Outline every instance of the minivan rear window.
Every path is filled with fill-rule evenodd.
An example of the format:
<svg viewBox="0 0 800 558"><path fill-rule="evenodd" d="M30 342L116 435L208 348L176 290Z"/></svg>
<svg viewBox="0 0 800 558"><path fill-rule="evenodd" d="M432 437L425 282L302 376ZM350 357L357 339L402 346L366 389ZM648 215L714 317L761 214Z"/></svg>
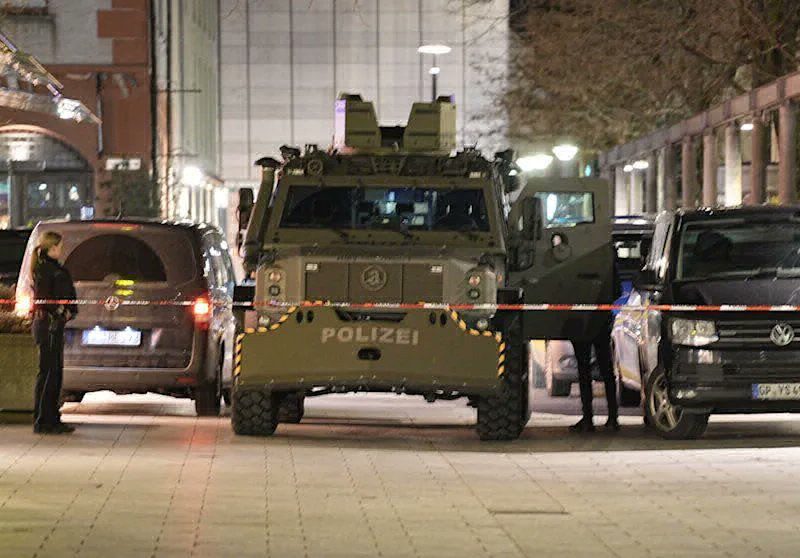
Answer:
<svg viewBox="0 0 800 558"><path fill-rule="evenodd" d="M164 264L156 252L145 242L132 236L117 234L107 234L93 237L78 245L66 259L65 264L75 281L104 281L110 276L142 282L163 282L167 280L166 270Z"/></svg>

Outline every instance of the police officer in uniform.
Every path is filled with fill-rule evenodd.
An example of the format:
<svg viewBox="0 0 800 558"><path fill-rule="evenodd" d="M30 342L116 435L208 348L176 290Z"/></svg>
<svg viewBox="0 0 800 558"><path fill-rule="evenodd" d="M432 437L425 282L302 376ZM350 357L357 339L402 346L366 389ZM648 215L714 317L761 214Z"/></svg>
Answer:
<svg viewBox="0 0 800 558"><path fill-rule="evenodd" d="M35 390L35 403L34 432L41 434L61 434L73 432L75 428L62 422L59 409L63 375L64 329L67 322L74 318L77 313L77 305L50 302L35 305L32 330L34 338L39 348L39 369ZM58 261L62 250L62 236L53 230L44 233L32 255L31 270L35 300L56 301L75 300L76 293L70 274Z"/></svg>

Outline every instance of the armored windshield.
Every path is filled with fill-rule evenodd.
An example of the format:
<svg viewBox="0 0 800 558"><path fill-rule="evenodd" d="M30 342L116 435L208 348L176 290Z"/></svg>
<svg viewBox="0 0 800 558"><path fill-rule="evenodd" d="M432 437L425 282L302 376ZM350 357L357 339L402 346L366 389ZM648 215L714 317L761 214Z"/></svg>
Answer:
<svg viewBox="0 0 800 558"><path fill-rule="evenodd" d="M490 231L490 224L483 189L450 189L418 187L324 187L295 185L289 189L280 224L281 228L354 229L405 229L413 231Z"/></svg>

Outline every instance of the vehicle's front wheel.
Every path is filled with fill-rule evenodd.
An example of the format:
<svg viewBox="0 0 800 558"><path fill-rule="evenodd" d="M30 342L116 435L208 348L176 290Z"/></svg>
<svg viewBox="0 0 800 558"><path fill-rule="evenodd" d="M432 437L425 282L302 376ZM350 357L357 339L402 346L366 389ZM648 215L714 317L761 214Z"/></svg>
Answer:
<svg viewBox="0 0 800 558"><path fill-rule="evenodd" d="M694 439L701 437L706 430L709 418L709 414L695 414L687 412L680 407L671 403L668 394L668 384L666 376L663 370L657 370L649 375L645 387L645 409L648 425L656 430L662 437L673 440Z"/></svg>
<svg viewBox="0 0 800 558"><path fill-rule="evenodd" d="M477 413L477 425L476 429L480 439L486 441L505 441L518 439L528 421L528 379L527 368L524 364L525 345L522 340L519 317L509 318L504 329L503 341L505 348L504 372L499 388L495 394L478 398Z"/></svg>
<svg viewBox="0 0 800 558"><path fill-rule="evenodd" d="M260 436L271 436L275 431L278 424L278 411L280 403L280 395L267 390L249 389L241 389L234 383L232 398L231 421L234 432L239 435Z"/></svg>
<svg viewBox="0 0 800 558"><path fill-rule="evenodd" d="M302 393L291 392L284 395L281 401L278 414L278 422L285 423L295 424L300 423L304 415L304 401L305 397Z"/></svg>

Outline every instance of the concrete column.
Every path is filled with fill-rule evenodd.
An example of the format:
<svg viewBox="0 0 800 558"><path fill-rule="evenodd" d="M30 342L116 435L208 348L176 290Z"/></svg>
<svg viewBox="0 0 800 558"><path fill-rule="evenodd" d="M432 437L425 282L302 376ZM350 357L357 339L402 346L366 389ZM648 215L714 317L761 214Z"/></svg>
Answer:
<svg viewBox="0 0 800 558"><path fill-rule="evenodd" d="M645 190L645 213L655 213L657 210L657 196L658 188L657 181L658 161L657 152L653 152L647 157L648 167L646 171Z"/></svg>
<svg viewBox="0 0 800 558"><path fill-rule="evenodd" d="M726 206L736 206L742 204L742 159L739 126L734 122L729 124L725 130L725 179L724 202Z"/></svg>
<svg viewBox="0 0 800 558"><path fill-rule="evenodd" d="M787 101L779 108L779 161L778 188L779 204L784 205L789 205L794 203L797 197L795 184L796 174L796 126L797 112L794 104Z"/></svg>
<svg viewBox="0 0 800 558"><path fill-rule="evenodd" d="M644 174L642 170L634 169L629 173L630 177L630 193L629 214L634 215L638 215L642 213L643 209L643 182Z"/></svg>
<svg viewBox="0 0 800 558"><path fill-rule="evenodd" d="M664 190L663 199L663 209L668 210L675 210L677 203L677 182L675 176L675 168L676 164L674 146L670 144L662 148L663 186Z"/></svg>
<svg viewBox="0 0 800 558"><path fill-rule="evenodd" d="M718 162L716 138L714 130L709 130L703 137L703 174L702 197L703 206L708 207L713 207L717 206L717 180Z"/></svg>
<svg viewBox="0 0 800 558"><path fill-rule="evenodd" d="M765 198L766 184L767 154L768 156L767 133L767 128L762 118L755 118L753 121L753 129L751 133L751 167L750 192L746 202L751 205L757 205L763 203Z"/></svg>
<svg viewBox="0 0 800 558"><path fill-rule="evenodd" d="M626 178L626 174L623 170L623 163L615 167L614 202L614 215L623 215L628 214L628 190Z"/></svg>
<svg viewBox="0 0 800 558"><path fill-rule="evenodd" d="M682 208L695 208L697 205L697 175L696 177L697 165L694 139L691 137L685 137L682 142Z"/></svg>

